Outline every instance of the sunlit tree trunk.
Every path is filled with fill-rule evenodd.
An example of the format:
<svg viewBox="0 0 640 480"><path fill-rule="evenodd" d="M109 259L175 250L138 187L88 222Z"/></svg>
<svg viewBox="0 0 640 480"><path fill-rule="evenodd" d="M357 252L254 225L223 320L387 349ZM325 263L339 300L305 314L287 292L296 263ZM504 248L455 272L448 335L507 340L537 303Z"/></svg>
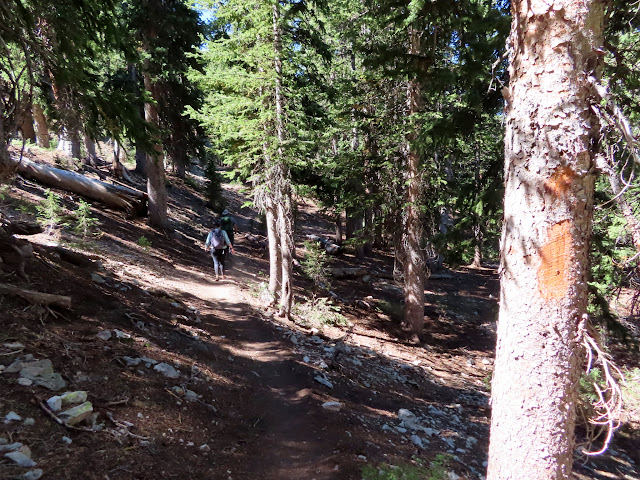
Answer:
<svg viewBox="0 0 640 480"><path fill-rule="evenodd" d="M39 104L35 103L33 105L33 112L36 129L36 141L39 146L43 148L50 148L50 144L49 131L48 123L46 117L42 108Z"/></svg>
<svg viewBox="0 0 640 480"><path fill-rule="evenodd" d="M422 334L424 323L424 285L425 271L424 256L421 245L423 227L420 209L420 200L422 188L421 173L421 156L415 144L416 132L412 130L407 137L408 148L407 161L407 184L405 257L404 266L405 323L416 338ZM420 87L417 79L413 78L408 80L407 95L407 109L410 118L421 111L421 96ZM420 34L414 27L409 27L409 54L418 54L420 50ZM413 128L418 129L414 122Z"/></svg>
<svg viewBox="0 0 640 480"><path fill-rule="evenodd" d="M277 211L278 225L280 236L281 266L282 266L279 315L286 318L290 316L293 298L292 291L293 256L294 252L293 229L293 205L290 172L285 163L283 144L285 140L284 123L284 96L282 84L282 49L279 2L275 1L272 6L273 16L273 29L275 80L274 101L275 99L277 142L278 140L276 164L274 168L274 177L276 184L274 189Z"/></svg>
<svg viewBox="0 0 640 480"><path fill-rule="evenodd" d="M505 151L505 207L501 249L501 291L496 360L492 389L492 417L487 480L552 480L572 478L577 389L582 364L581 343L578 327L587 306L588 247L591 227L594 180L592 173L594 148L598 143L599 129L597 119L590 108L588 75L597 75L601 59L604 2L597 0L513 0L512 5L513 22L510 38L510 83L504 94L507 101Z"/></svg>

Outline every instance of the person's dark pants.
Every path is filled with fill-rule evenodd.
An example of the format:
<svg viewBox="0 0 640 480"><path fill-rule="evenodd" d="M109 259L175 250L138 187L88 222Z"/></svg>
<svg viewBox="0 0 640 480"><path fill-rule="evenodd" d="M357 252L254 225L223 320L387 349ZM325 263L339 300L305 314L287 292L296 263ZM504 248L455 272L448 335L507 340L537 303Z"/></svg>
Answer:
<svg viewBox="0 0 640 480"><path fill-rule="evenodd" d="M224 275L225 260L226 256L225 253L227 249L212 249L212 256L214 264L214 271L217 276Z"/></svg>
<svg viewBox="0 0 640 480"><path fill-rule="evenodd" d="M232 229L231 231L225 230L229 238L231 245L234 245L234 232Z"/></svg>

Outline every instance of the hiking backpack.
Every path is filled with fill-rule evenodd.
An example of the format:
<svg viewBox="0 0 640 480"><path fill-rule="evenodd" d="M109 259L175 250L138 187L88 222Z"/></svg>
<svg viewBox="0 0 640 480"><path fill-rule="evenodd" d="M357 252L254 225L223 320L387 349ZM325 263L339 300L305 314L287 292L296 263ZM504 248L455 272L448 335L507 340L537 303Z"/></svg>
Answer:
<svg viewBox="0 0 640 480"><path fill-rule="evenodd" d="M220 228L216 228L211 231L211 245L213 249L220 249L224 248L224 239L223 232Z"/></svg>
<svg viewBox="0 0 640 480"><path fill-rule="evenodd" d="M220 221L221 225L221 228L226 231L229 232L233 230L233 223L230 217L228 216L223 216Z"/></svg>

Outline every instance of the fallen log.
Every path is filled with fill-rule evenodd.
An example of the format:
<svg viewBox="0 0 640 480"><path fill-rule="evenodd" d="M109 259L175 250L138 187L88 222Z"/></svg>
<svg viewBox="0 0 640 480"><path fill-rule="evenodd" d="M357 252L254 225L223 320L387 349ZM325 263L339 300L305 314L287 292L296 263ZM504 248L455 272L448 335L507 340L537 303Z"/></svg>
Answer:
<svg viewBox="0 0 640 480"><path fill-rule="evenodd" d="M0 284L0 293L18 296L27 300L30 302L42 305L50 306L50 305L62 307L67 309L71 309L71 297L51 294L22 289L8 284Z"/></svg>
<svg viewBox="0 0 640 480"><path fill-rule="evenodd" d="M108 184L98 180L89 178L81 174L64 170L33 162L24 158L17 164L17 172L24 176L50 186L72 192L90 199L99 201L110 207L121 209L132 215L143 215L146 211L147 194L124 186Z"/></svg>

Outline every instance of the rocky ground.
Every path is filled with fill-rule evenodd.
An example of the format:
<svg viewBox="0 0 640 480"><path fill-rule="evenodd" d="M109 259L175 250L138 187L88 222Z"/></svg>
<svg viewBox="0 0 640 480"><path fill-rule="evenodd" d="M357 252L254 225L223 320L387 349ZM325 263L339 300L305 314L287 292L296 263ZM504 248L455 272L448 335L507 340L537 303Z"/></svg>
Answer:
<svg viewBox="0 0 640 480"><path fill-rule="evenodd" d="M177 233L169 236L148 228L145 221L93 205L92 214L98 220L97 235L78 237L62 226L28 238L34 245L34 255L25 268L28 280L9 272L0 274L0 283L71 298L71 307L43 307L13 295L0 295L0 478L156 479L161 478L228 479L324 479L399 478L411 469L422 472L417 478L450 479L480 479L485 473L490 414L489 397L497 311L498 277L494 269L450 269L427 283L427 339L421 346L410 343L399 325L401 285L393 279L393 259L380 252L363 264L347 252L331 257L331 267L368 269L369 275L331 281L334 302L349 323L337 327L296 317L291 323L275 318L261 303L267 263L266 252L261 246L258 214L242 206L245 200L238 186L226 184L225 199L240 223L236 254L227 280L213 282L211 260L202 245L212 218L198 190L172 178L169 213ZM578 479L640 479L640 438L631 415L616 437L608 454L594 458L575 457ZM0 194L0 208L7 218L27 218L44 195L43 186L18 178ZM302 256L305 234L329 235L331 226L310 202L302 202L299 213L298 252ZM296 271L296 297L299 304L312 297L312 284ZM72 210L79 198L60 191L65 207ZM624 357L628 367L637 366L637 355Z"/></svg>

